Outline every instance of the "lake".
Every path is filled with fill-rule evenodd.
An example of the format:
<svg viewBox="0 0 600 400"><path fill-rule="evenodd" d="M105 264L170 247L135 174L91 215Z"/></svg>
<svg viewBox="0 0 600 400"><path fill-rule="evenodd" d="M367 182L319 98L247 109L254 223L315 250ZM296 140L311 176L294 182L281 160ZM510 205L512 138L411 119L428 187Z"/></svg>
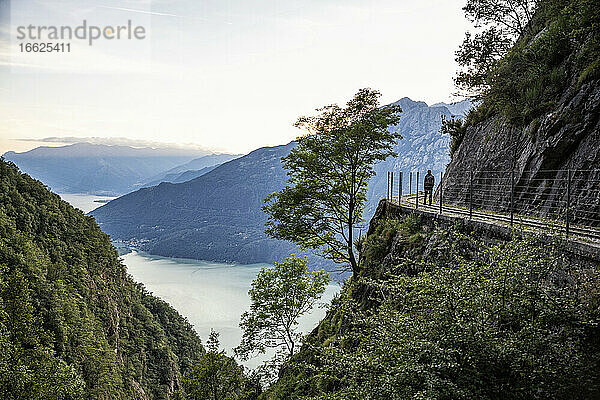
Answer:
<svg viewBox="0 0 600 400"><path fill-rule="evenodd" d="M68 202L73 206L81 210L85 213L92 211L97 208L109 201L117 197L111 196L104 196L84 194L58 194L64 200Z"/></svg>
<svg viewBox="0 0 600 400"><path fill-rule="evenodd" d="M238 324L242 313L249 309L250 301L248 294L251 282L264 264L242 265L227 264L154 256L134 251L121 257L133 279L143 283L150 292L166 301L171 305L190 322L205 343L212 328L220 334L221 346L231 355L231 350L239 344L241 339L241 331ZM310 314L301 319L299 328L305 333L310 332L325 315L325 309L316 307ZM320 303L328 303L341 288L336 282L329 285ZM264 357L249 360L244 364L252 369L260 364Z"/></svg>

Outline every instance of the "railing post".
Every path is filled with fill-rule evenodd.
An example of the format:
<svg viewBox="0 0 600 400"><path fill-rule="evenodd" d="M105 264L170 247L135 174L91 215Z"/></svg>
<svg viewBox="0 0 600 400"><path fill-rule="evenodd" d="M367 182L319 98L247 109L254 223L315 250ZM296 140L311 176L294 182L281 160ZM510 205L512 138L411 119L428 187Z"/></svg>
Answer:
<svg viewBox="0 0 600 400"><path fill-rule="evenodd" d="M570 229L570 215L571 195L572 173L572 169L569 169L568 172L567 193L566 213L565 215L566 223L565 227L566 231L566 235L567 239L569 237Z"/></svg>
<svg viewBox="0 0 600 400"><path fill-rule="evenodd" d="M409 195L412 194L412 176L413 174L411 170L409 180Z"/></svg>
<svg viewBox="0 0 600 400"><path fill-rule="evenodd" d="M471 169L470 174L469 193L469 218L472 218L473 208L473 172Z"/></svg>
<svg viewBox="0 0 600 400"><path fill-rule="evenodd" d="M403 189L402 184L403 186L402 177L403 174L401 170L399 173L399 204L401 201L402 193Z"/></svg>
<svg viewBox="0 0 600 400"><path fill-rule="evenodd" d="M440 190L439 203L439 212L441 216L443 208L443 188L442 186L443 172L440 172L440 181L439 186Z"/></svg>
<svg viewBox="0 0 600 400"><path fill-rule="evenodd" d="M389 200L389 171L387 171L387 179L386 183L387 187L386 190L386 200Z"/></svg>
<svg viewBox="0 0 600 400"><path fill-rule="evenodd" d="M394 177L394 173L392 170L390 173L390 198L393 202L393 195Z"/></svg>
<svg viewBox="0 0 600 400"><path fill-rule="evenodd" d="M416 197L415 208L418 209L419 195L419 171L417 171L416 174Z"/></svg>
<svg viewBox="0 0 600 400"><path fill-rule="evenodd" d="M514 218L514 190L515 186L514 181L514 169L511 169L511 183L510 204L510 223L511 227L513 226Z"/></svg>

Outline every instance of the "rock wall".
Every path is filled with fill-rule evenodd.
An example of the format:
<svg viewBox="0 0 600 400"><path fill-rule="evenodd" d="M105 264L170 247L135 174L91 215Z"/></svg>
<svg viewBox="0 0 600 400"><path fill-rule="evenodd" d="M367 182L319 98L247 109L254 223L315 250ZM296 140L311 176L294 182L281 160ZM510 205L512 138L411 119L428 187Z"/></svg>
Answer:
<svg viewBox="0 0 600 400"><path fill-rule="evenodd" d="M589 81L578 88L575 76L568 90L560 98L554 111L537 119L524 128L517 128L496 116L468 128L463 141L446 169L442 185L445 202L468 206L471 189L470 183L472 174L474 207L496 211L508 212L511 204L511 171L514 166L514 212L561 219L565 218L567 203L568 169L572 170L570 205L570 220L583 225L600 226L600 80Z"/></svg>

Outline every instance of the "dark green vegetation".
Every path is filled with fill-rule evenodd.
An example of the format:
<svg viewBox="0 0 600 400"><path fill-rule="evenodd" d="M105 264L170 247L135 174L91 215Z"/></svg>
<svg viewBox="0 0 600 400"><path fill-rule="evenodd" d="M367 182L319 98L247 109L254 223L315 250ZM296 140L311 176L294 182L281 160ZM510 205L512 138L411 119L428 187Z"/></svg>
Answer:
<svg viewBox="0 0 600 400"><path fill-rule="evenodd" d="M597 270L588 270L572 263L562 255L559 243L542 243L533 238L518 238L503 244L488 246L462 233L459 228L448 230L432 230L420 224L417 216L409 216L402 220L380 220L364 243L364 271L347 282L339 298L334 300L326 317L308 337L301 351L284 369L280 379L262 398L271 399L410 399L587 399L600 397L600 278Z"/></svg>
<svg viewBox="0 0 600 400"><path fill-rule="evenodd" d="M466 133L466 125L461 118L458 119L454 118L447 119L442 115L442 124L440 130L441 134L448 134L451 138L449 151L450 157L453 157L454 154L458 149L463 140Z"/></svg>
<svg viewBox="0 0 600 400"><path fill-rule="evenodd" d="M361 89L347 104L345 109L333 104L322 108L318 116L299 118L295 125L306 130L308 134L297 139L298 144L282 161L289 177L288 186L266 198L264 209L268 216L266 233L275 238L294 242L304 249L319 250L324 257L351 269L354 274L358 273L359 260L355 254L353 233L359 223L363 221L363 211L366 203L368 182L375 174L373 164L396 154L393 149L395 143L402 136L387 128L398 123L401 109L398 105L379 106L380 93L371 89Z"/></svg>
<svg viewBox="0 0 600 400"><path fill-rule="evenodd" d="M183 376L183 386L186 393L179 398L186 400L233 400L256 399L261 392L261 386L257 379L246 375L243 367L238 365L234 360L226 356L223 350L219 350L218 334L212 331L207 343L207 350L193 367Z"/></svg>
<svg viewBox="0 0 600 400"><path fill-rule="evenodd" d="M570 86L580 87L586 83L600 78L600 3L595 0L547 0L514 2L470 0L471 9L465 8L466 13L477 24L482 24L488 27L487 33L477 38L468 37L457 53L457 60L462 67L457 76L457 86L480 100L481 104L466 117L463 126L448 126L459 145L467 126L473 126L491 116L500 115L516 126L535 125L539 118L555 109L561 97ZM502 23L482 12L476 13L472 9L489 10L490 5L499 3L528 4L529 9L535 3L535 14L521 14L522 28L509 33ZM517 37L514 46L510 37ZM506 10L505 17L511 14Z"/></svg>
<svg viewBox="0 0 600 400"><path fill-rule="evenodd" d="M277 369L284 362L289 360L294 355L303 335L298 330L298 319L311 310L324 292L329 281L329 275L323 271L310 271L307 259L291 255L283 261L275 263L273 268L263 267L254 280L249 293L251 301L250 310L242 315L240 324L243 334L241 343L236 349L236 354L245 360L256 354L264 354L267 348L277 349L277 353L273 360L265 366L268 374L269 367Z"/></svg>
<svg viewBox="0 0 600 400"><path fill-rule="evenodd" d="M92 217L87 217L47 190L42 184L19 172L15 166L0 160L0 397L4 399L166 399L180 387L180 374L191 367L204 352L199 339L188 322L167 304L146 292L143 286L132 281L106 234L102 233Z"/></svg>

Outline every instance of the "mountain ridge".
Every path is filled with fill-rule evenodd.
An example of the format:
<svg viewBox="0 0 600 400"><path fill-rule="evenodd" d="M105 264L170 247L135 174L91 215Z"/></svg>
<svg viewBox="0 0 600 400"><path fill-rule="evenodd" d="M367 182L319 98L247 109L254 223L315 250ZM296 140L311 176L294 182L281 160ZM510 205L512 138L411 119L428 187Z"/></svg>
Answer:
<svg viewBox="0 0 600 400"><path fill-rule="evenodd" d="M261 209L264 199L268 194L280 190L286 185L287 177L279 159L286 155L295 144L291 142L286 145L260 148L246 155L223 164L203 176L184 183L160 185L134 192L105 204L92 212L105 232L109 233L114 240L128 241L152 254L213 261L249 263L277 261L298 249L290 243L270 239L264 233L265 216ZM369 185L368 193L369 200L365 208L365 219L375 212L379 198L385 195L386 173L390 170L433 169L436 173L444 168L449 159L448 153L449 137L440 135L441 115L450 116L451 112L446 107L431 107L424 103L404 98L399 100L406 107L397 126L393 127L403 135L404 139L398 142L395 150L400 153L399 159L389 159L374 166L376 173ZM404 187L408 191L408 179L404 178ZM192 244L192 250L186 248L185 244Z"/></svg>
<svg viewBox="0 0 600 400"><path fill-rule="evenodd" d="M8 152L3 155L4 158L17 164L22 171L41 181L55 191L62 193L82 193L102 195L120 195L134 190L149 179L165 171L197 159L199 155L207 155L204 151L191 151L176 149L135 148L127 146L115 145L105 145L85 143L76 143L71 145L55 147L42 146L23 153ZM217 157L221 155L211 155Z"/></svg>

